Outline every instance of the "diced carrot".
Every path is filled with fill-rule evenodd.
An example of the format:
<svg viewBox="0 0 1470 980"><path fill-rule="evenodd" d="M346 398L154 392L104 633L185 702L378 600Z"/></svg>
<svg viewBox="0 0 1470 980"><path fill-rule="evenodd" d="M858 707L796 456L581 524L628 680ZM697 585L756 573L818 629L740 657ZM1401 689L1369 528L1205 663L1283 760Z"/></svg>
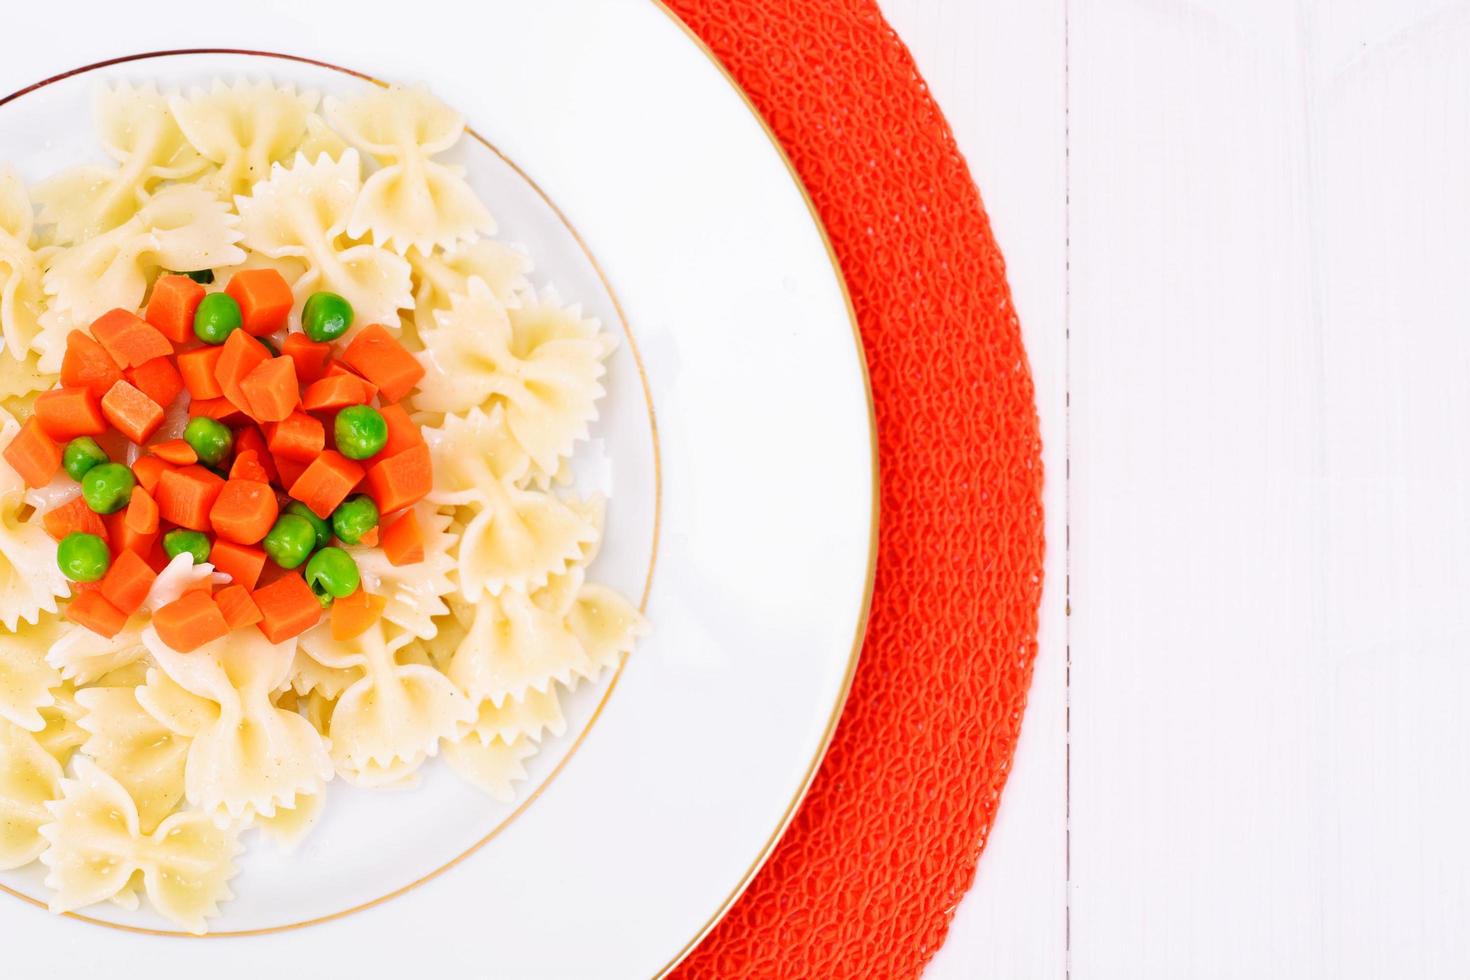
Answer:
<svg viewBox="0 0 1470 980"><path fill-rule="evenodd" d="M173 439L147 446L149 452L168 463L178 466L186 466L198 462L197 454L193 447L181 439Z"/></svg>
<svg viewBox="0 0 1470 980"><path fill-rule="evenodd" d="M60 446L45 434L37 420L33 416L21 428L1 455L30 487L40 487L49 483L61 466L62 451Z"/></svg>
<svg viewBox="0 0 1470 980"><path fill-rule="evenodd" d="M183 275L169 275L161 277L155 282L145 314L146 320L175 344L184 344L195 338L193 329L195 314L206 293L204 286Z"/></svg>
<svg viewBox="0 0 1470 980"><path fill-rule="evenodd" d="M215 593L214 599L231 630L238 629L258 623L263 619L248 589L241 585L232 584Z"/></svg>
<svg viewBox="0 0 1470 980"><path fill-rule="evenodd" d="M222 491L226 481L203 467L195 465L164 472L160 477L154 495L163 520L192 530L205 531L210 529L209 515L212 507Z"/></svg>
<svg viewBox="0 0 1470 980"><path fill-rule="evenodd" d="M108 422L134 443L141 445L163 424L165 414L163 408L137 388L124 379L115 383L101 401L102 411Z"/></svg>
<svg viewBox="0 0 1470 980"><path fill-rule="evenodd" d="M332 355L332 346L328 343L311 341L305 333L294 332L288 334L281 346L282 355L291 357L296 363L297 376L301 383L309 384L318 380L325 374Z"/></svg>
<svg viewBox="0 0 1470 980"><path fill-rule="evenodd" d="M407 507L426 496L432 488L432 463L427 445L419 445L370 465L366 475L366 488L383 514Z"/></svg>
<svg viewBox="0 0 1470 980"><path fill-rule="evenodd" d="M104 314L92 323L91 332L117 365L123 368L136 367L156 358L170 356L175 352L168 338L155 327L128 310L114 309Z"/></svg>
<svg viewBox="0 0 1470 980"><path fill-rule="evenodd" d="M259 454L253 450L248 450L243 452L237 452L229 473L229 480L233 481L240 480L255 481L267 484L271 482L270 475L260 461Z"/></svg>
<svg viewBox="0 0 1470 980"><path fill-rule="evenodd" d="M219 537L242 544L253 544L261 540L271 528L279 513L275 492L267 483L253 480L233 479L226 482L210 511L210 523Z"/></svg>
<svg viewBox="0 0 1470 980"><path fill-rule="evenodd" d="M216 570L230 576L231 581L250 590L254 590L268 559L263 550L222 539L216 539L210 553L210 561Z"/></svg>
<svg viewBox="0 0 1470 980"><path fill-rule="evenodd" d="M266 428L266 440L270 453L278 459L282 457L307 464L321 454L325 447L325 428L320 420L303 412L295 412L285 419Z"/></svg>
<svg viewBox="0 0 1470 980"><path fill-rule="evenodd" d="M60 379L63 386L72 387L84 387L95 397L99 399L123 376L121 370L106 351L94 338L79 330L74 330L67 336L67 345L62 365Z"/></svg>
<svg viewBox="0 0 1470 980"><path fill-rule="evenodd" d="M422 434L418 426L412 421L407 412L401 405L395 403L382 406L379 410L387 426L388 437L385 445L378 455L382 458L388 458L414 446L425 443Z"/></svg>
<svg viewBox="0 0 1470 980"><path fill-rule="evenodd" d="M359 540L359 544L365 547L377 547L379 544L380 532L379 528L375 526L360 536Z"/></svg>
<svg viewBox="0 0 1470 980"><path fill-rule="evenodd" d="M161 474L176 467L155 456L145 455L137 459L132 466L132 470L138 485L142 487L150 494L154 494Z"/></svg>
<svg viewBox="0 0 1470 980"><path fill-rule="evenodd" d="M136 387L147 395L157 404L165 408L171 405L184 389L184 382L171 357L160 357L125 371L125 377Z"/></svg>
<svg viewBox="0 0 1470 980"><path fill-rule="evenodd" d="M235 451L237 456L247 452L255 452L259 463L266 470L267 476L265 482L275 482L277 475L266 440L259 429L253 426L247 426L236 430Z"/></svg>
<svg viewBox="0 0 1470 980"><path fill-rule="evenodd" d="M167 556L163 556L163 561L155 566L152 553L156 545L161 548L159 544L161 536L158 531L143 533L134 531L124 522L119 533L119 540L113 543L112 552L117 555L124 551L130 552L144 558L147 563L157 571L167 564Z"/></svg>
<svg viewBox="0 0 1470 980"><path fill-rule="evenodd" d="M60 387L42 393L35 400L34 406L35 418L44 432L53 439L63 443L75 437L100 435L107 431L107 422L100 411L97 399L85 387Z"/></svg>
<svg viewBox="0 0 1470 980"><path fill-rule="evenodd" d="M278 422L290 416L300 403L300 391L296 377L294 360L287 356L278 356L258 365L241 383L241 390L248 403L250 414L260 422Z"/></svg>
<svg viewBox="0 0 1470 980"><path fill-rule="evenodd" d="M334 451L327 450L310 463L302 474L291 485L289 491L291 497L305 504L320 517L327 518L364 477L363 467Z"/></svg>
<svg viewBox="0 0 1470 980"><path fill-rule="evenodd" d="M157 576L142 557L131 551L123 550L114 558L108 571L101 581L100 591L104 598L121 612L130 615L141 606Z"/></svg>
<svg viewBox="0 0 1470 980"><path fill-rule="evenodd" d="M319 622L323 609L300 573L291 572L282 576L274 582L255 591L252 596L262 616L262 622L257 625L272 643L278 643L302 633Z"/></svg>
<svg viewBox="0 0 1470 980"><path fill-rule="evenodd" d="M93 534L106 539L107 533L101 518L87 506L83 498L78 495L65 503L46 512L42 517L43 526L48 534L58 542L69 534L78 532Z"/></svg>
<svg viewBox="0 0 1470 980"><path fill-rule="evenodd" d="M383 528L381 536L381 546L385 556L391 564L398 566L422 562L425 557L423 531L416 511L408 510L390 522Z"/></svg>
<svg viewBox="0 0 1470 980"><path fill-rule="evenodd" d="M160 639L174 650L188 652L227 635L231 629L221 611L209 593L201 591L187 591L178 599L155 611L152 617L152 623Z"/></svg>
<svg viewBox="0 0 1470 980"><path fill-rule="evenodd" d="M294 297L289 285L279 271L269 268L238 271L232 277L224 291L237 301L241 309L244 330L254 336L263 336L273 333L286 326L287 319L294 303Z"/></svg>
<svg viewBox="0 0 1470 980"><path fill-rule="evenodd" d="M66 608L66 618L106 638L114 637L126 624L128 617L109 602L97 589L82 592L74 597Z"/></svg>
<svg viewBox="0 0 1470 980"><path fill-rule="evenodd" d="M345 598L334 600L330 612L330 628L333 639L340 642L352 639L362 634L379 620L387 603L383 596L371 594L360 588Z"/></svg>
<svg viewBox="0 0 1470 980"><path fill-rule="evenodd" d="M221 354L216 365L216 378L226 399L243 412L250 414L250 405L241 387L242 383L256 367L271 359L271 353L250 334L242 330L236 330L230 334L221 349Z"/></svg>
<svg viewBox="0 0 1470 980"><path fill-rule="evenodd" d="M208 417L229 424L245 420L245 414L233 403L228 398L221 397L217 398L191 400L188 407L189 417Z"/></svg>
<svg viewBox="0 0 1470 980"><path fill-rule="evenodd" d="M366 381L352 374L344 372L336 375L330 374L309 385L302 394L302 406L309 411L323 411L339 409L347 406L368 403L374 396L373 387Z"/></svg>
<svg viewBox="0 0 1470 980"><path fill-rule="evenodd" d="M425 370L418 360L392 336L383 325L373 324L360 330L341 355L341 360L377 386L383 401L395 402L407 395L424 376Z"/></svg>
<svg viewBox="0 0 1470 980"><path fill-rule="evenodd" d="M205 346L177 355L177 365L185 386L192 399L210 399L222 397L223 392L216 377L216 368L223 349L218 346Z"/></svg>
<svg viewBox="0 0 1470 980"><path fill-rule="evenodd" d="M308 464L285 457L276 457L272 462L279 474L279 485L284 488L289 488L297 481L307 468Z"/></svg>
<svg viewBox="0 0 1470 980"><path fill-rule="evenodd" d="M135 486L130 497L129 504L125 511L125 523L128 528L138 534L148 534L158 532L160 523L160 512L156 502L148 491L140 486Z"/></svg>
<svg viewBox="0 0 1470 980"><path fill-rule="evenodd" d="M163 548L161 535L152 535L153 540L143 553L146 561L155 572L161 573L170 563L170 559Z"/></svg>

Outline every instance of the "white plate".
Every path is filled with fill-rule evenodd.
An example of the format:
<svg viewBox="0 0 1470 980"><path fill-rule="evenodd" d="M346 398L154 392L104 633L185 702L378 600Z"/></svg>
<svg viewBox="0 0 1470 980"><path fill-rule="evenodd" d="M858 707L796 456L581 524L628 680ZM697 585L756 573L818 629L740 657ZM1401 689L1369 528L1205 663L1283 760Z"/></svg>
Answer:
<svg viewBox="0 0 1470 980"><path fill-rule="evenodd" d="M715 921L766 856L812 775L850 681L871 578L875 504L871 422L862 364L840 280L803 195L762 127L710 58L651 0L561 0L542 4L482 3L472 16L448 3L418 2L392 22L364 18L357 3L255 4L249 17L145 18L110 4L68 24L65 56L48 44L16 46L0 66L0 91L15 91L85 63L163 49L228 45L304 56L391 80L424 81L465 115L484 142L468 141L458 155L501 223L501 238L530 246L537 284L551 282L623 334L593 442L580 451L579 485L609 493L608 540L593 576L646 601L654 629L617 676L577 692L566 735L541 753L516 804L497 806L432 765L421 787L405 793L361 792L334 783L324 820L298 854L283 858L252 834L235 893L208 940L149 936L168 927L148 913L94 906L83 920L56 917L0 893L0 974L92 976L146 956L150 974L256 977L286 961L331 975L462 969L493 976L643 977L661 973ZM92 88L106 78L192 83L244 73L340 92L363 83L334 68L254 54L193 53L128 60L54 82L0 105L0 152L34 179L96 151L87 109ZM11 37L49 37L57 30L57 7L16 12ZM6 889L44 897L35 871L0 874Z"/></svg>

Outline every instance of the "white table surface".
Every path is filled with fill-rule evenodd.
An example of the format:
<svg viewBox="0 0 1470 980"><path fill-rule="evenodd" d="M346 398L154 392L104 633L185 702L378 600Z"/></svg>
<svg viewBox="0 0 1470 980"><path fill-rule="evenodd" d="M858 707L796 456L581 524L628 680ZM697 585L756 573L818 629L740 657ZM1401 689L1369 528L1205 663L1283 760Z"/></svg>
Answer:
<svg viewBox="0 0 1470 980"><path fill-rule="evenodd" d="M914 52L970 160L1005 256L1037 383L1046 457L1049 554L1039 660L1016 762L977 881L928 975L935 978L1207 978L1470 977L1470 747L1463 711L1470 688L1470 133L1470 3L1415 0L882 0L886 14Z"/></svg>

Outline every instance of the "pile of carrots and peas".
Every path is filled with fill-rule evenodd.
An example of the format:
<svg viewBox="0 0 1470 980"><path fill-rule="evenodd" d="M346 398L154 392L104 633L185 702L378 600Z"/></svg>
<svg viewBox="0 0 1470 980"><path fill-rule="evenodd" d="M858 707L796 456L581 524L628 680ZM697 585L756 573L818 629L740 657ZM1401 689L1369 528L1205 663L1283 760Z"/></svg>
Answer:
<svg viewBox="0 0 1470 980"><path fill-rule="evenodd" d="M310 296L303 308L302 330L283 333L294 300L288 284L275 269L238 271L222 292L207 293L213 272L167 275L157 280L143 315L117 308L69 335L59 386L37 397L34 413L2 455L31 487L45 486L62 470L80 485L80 495L42 515L44 528L58 541L57 564L75 586L67 618L107 638L115 635L142 604L162 567L183 553L228 575L231 582L215 591L207 580L153 614L152 621L164 643L185 652L252 624L276 643L312 628L329 609L332 633L340 640L359 635L381 616L384 600L364 592L356 562L338 543L379 547L396 566L424 560L422 529L411 506L431 490L432 470L427 445L401 403L425 374L416 359L379 324L365 327L340 349L334 345L352 325L354 311L343 297L323 291ZM152 441L172 404L186 396L189 419L180 439ZM122 438L144 449L130 467L112 459L103 442L124 448Z"/></svg>

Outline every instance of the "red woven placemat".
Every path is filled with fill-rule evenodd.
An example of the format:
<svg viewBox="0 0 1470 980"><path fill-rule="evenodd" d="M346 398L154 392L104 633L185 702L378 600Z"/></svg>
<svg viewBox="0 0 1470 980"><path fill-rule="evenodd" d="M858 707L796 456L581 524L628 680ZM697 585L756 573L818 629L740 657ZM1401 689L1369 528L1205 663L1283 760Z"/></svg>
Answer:
<svg viewBox="0 0 1470 980"><path fill-rule="evenodd" d="M771 125L814 199L845 274L865 342L877 415L881 477L881 521L876 585L868 635L848 705L808 797L771 859L730 913L680 968L679 977L906 977L918 975L942 942L956 906L971 884L1013 755L1033 663L1043 555L1040 444L1032 383L1000 256L966 163L907 50L870 0L669 0L669 4L721 59Z"/></svg>

